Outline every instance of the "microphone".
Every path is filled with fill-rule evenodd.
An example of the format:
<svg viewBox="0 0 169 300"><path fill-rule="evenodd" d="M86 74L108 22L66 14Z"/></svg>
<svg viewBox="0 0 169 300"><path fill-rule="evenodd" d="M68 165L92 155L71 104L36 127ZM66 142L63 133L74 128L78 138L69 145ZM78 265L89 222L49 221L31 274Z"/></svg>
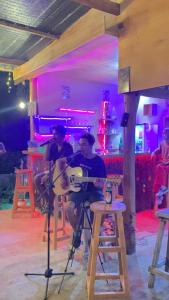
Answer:
<svg viewBox="0 0 169 300"><path fill-rule="evenodd" d="M51 143L55 141L54 140L53 138L49 140L41 144L40 143L40 147L42 147Z"/></svg>

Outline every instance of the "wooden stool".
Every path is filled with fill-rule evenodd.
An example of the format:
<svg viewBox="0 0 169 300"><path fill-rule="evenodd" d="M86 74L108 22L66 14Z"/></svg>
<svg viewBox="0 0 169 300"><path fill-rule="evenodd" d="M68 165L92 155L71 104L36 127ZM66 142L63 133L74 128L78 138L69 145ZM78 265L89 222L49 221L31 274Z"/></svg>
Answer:
<svg viewBox="0 0 169 300"><path fill-rule="evenodd" d="M28 212L33 216L35 208L34 192L33 179L33 174L31 170L29 169L18 169L15 171L16 175L15 188L14 192L13 203L12 216L16 215L16 213L23 212ZM29 193L29 202L27 205L27 201L25 199L25 193ZM22 196L22 198L18 197L21 196Z"/></svg>
<svg viewBox="0 0 169 300"><path fill-rule="evenodd" d="M164 235L164 230L167 222L169 222L169 208L165 209L163 209L157 212L156 214L157 216L160 220L160 225L158 233L156 242L153 257L152 264L148 269L150 273L148 283L148 287L153 289L155 280L155 275L158 275L163 277L168 280L169 280L169 272L168 274L169 268L169 236L168 239L167 252L165 266L165 271L162 270L158 268L158 262L161 248L163 235Z"/></svg>
<svg viewBox="0 0 169 300"><path fill-rule="evenodd" d="M61 231L62 231L62 234L65 235L66 219L65 212L65 197L67 196L56 196L54 200L54 227L53 234L54 246L54 250L58 249L57 248L57 242L61 239L58 236L58 232ZM58 227L58 221L59 211L59 207L61 210L61 214L62 218L61 223L62 221L61 227ZM47 232L47 215L46 213L45 221L44 232ZM46 238L44 234L43 237L43 241L46 241Z"/></svg>
<svg viewBox="0 0 169 300"><path fill-rule="evenodd" d="M109 299L123 297L125 298L129 296L129 289L127 269L126 252L122 212L126 210L125 204L114 200L112 204L106 204L103 202L96 202L90 205L90 209L94 212L94 219L92 235L88 265L87 274L87 288L88 300L101 299ZM99 252L106 253L110 252L113 253L118 253L119 270L118 274L116 273L96 273L97 255ZM118 236L115 238L119 245L108 247L100 246L100 242L101 243L105 241L110 241L114 240L114 236L100 236L100 232L101 220L104 214L110 214L114 215L117 222L117 226ZM99 292L95 292L94 288L95 280L105 280L103 279L119 280L121 285L121 291Z"/></svg>

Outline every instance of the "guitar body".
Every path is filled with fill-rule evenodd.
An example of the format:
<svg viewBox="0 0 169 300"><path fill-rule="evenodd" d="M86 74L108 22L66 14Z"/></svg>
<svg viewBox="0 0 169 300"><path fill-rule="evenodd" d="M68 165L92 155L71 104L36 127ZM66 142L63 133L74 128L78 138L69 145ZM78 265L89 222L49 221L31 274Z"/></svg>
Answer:
<svg viewBox="0 0 169 300"><path fill-rule="evenodd" d="M58 176L60 174L60 170L58 168L57 163L54 170L53 178L54 186L53 190L55 194L59 195L63 195L71 191L75 192L79 192L81 189L79 183L76 184L74 179L77 177L83 177L83 171L81 167L77 167L71 168L69 165L67 168L64 175L63 176L66 179L67 185L65 188L62 188L61 182L62 184L62 176L57 179L55 182L55 180Z"/></svg>
<svg viewBox="0 0 169 300"><path fill-rule="evenodd" d="M56 163L53 176L53 183L54 185L53 190L55 194L59 195L63 195L71 191L75 192L79 192L81 189L81 184L89 182L95 183L98 180L103 182L111 183L111 187L113 187L113 186L117 188L121 182L121 181L123 177L122 175L114 175L110 177L112 178L103 178L91 177L87 177L87 172L86 170L81 168L82 167L75 167L73 168L69 166L66 167L64 174L61 175L63 176L59 176L61 172L56 161ZM62 187L63 177L66 182L66 187L64 188Z"/></svg>

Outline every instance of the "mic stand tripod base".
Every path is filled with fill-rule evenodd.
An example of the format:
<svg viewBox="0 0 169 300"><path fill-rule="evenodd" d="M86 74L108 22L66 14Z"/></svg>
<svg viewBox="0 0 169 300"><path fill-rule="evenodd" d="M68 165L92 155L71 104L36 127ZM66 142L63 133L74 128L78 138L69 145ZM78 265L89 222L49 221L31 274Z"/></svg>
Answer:
<svg viewBox="0 0 169 300"><path fill-rule="evenodd" d="M48 299L47 295L48 291L49 279L53 276L60 276L71 275L75 275L75 273L73 272L67 272L53 273L53 269L49 268L50 269L46 269L45 273L26 273L23 275L27 276L31 276L29 275L36 276L45 276L43 277L47 278L46 287L45 296L44 300L47 300Z"/></svg>

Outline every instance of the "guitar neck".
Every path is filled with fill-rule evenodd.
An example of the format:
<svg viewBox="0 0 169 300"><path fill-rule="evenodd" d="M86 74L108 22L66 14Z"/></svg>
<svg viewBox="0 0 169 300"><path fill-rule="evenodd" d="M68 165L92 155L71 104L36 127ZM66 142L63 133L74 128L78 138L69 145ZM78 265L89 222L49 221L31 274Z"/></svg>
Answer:
<svg viewBox="0 0 169 300"><path fill-rule="evenodd" d="M105 182L110 181L112 180L109 180L106 178L90 177L77 177L76 180L80 182L93 182L100 181Z"/></svg>
<svg viewBox="0 0 169 300"><path fill-rule="evenodd" d="M109 183L107 182L111 183L110 182L116 185L117 184L119 184L121 180L120 175L119 178L106 178L90 177L79 177L77 176L75 181L79 183L87 182L91 182L94 183L98 181L101 182L105 183L105 182Z"/></svg>

